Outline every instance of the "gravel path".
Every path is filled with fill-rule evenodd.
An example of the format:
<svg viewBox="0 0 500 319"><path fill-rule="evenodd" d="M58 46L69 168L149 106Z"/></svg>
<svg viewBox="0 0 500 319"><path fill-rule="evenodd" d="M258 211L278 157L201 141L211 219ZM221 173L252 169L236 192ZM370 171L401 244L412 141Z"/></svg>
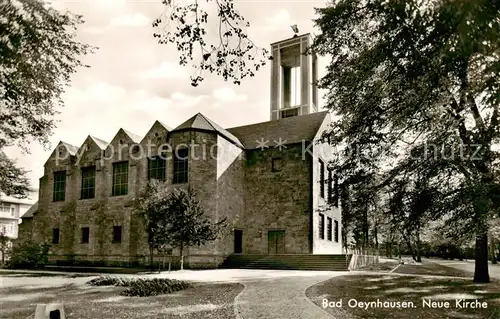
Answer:
<svg viewBox="0 0 500 319"><path fill-rule="evenodd" d="M235 300L236 310L238 319L278 318L287 319L321 319L333 318L333 317L312 303L305 295L305 290L310 286L326 280L332 278L332 273L320 275L303 277L290 277L270 279L266 279L249 282L245 282L245 289L239 294ZM339 271L338 275L344 274Z"/></svg>

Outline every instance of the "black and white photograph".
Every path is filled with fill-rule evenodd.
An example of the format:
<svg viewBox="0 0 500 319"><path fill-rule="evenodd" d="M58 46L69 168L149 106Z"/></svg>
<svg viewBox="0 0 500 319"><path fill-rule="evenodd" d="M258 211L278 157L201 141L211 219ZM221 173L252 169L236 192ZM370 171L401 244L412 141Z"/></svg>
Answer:
<svg viewBox="0 0 500 319"><path fill-rule="evenodd" d="M0 0L0 318L25 319L165 318L174 319L378 319L500 319L500 1L488 0Z"/></svg>

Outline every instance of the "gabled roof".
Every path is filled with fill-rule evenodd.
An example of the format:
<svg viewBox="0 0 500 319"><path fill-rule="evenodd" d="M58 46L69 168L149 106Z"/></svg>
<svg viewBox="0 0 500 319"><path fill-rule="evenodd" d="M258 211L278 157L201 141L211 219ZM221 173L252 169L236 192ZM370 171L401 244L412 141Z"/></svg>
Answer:
<svg viewBox="0 0 500 319"><path fill-rule="evenodd" d="M37 201L25 212L21 218L32 218L34 214L38 209L38 201Z"/></svg>
<svg viewBox="0 0 500 319"><path fill-rule="evenodd" d="M170 131L173 129L169 127L169 126L158 120L157 119L153 125L154 127L154 124L159 123L164 128L168 131Z"/></svg>
<svg viewBox="0 0 500 319"><path fill-rule="evenodd" d="M217 133L229 140L238 146L243 148L243 145L236 136L229 132L225 129L220 126L200 113L198 113L174 129L173 131L176 131L192 129L197 130L212 131Z"/></svg>
<svg viewBox="0 0 500 319"><path fill-rule="evenodd" d="M160 130L164 130L168 135L168 133L172 129L163 123L157 120L156 120L145 135L141 141L141 143L143 143L147 141L151 138L151 133L153 132L157 133L159 129Z"/></svg>
<svg viewBox="0 0 500 319"><path fill-rule="evenodd" d="M126 130L122 128L122 129L124 132L133 142L138 143L142 140L142 137L136 134Z"/></svg>
<svg viewBox="0 0 500 319"><path fill-rule="evenodd" d="M328 113L327 111L275 120L226 129L239 139L247 149L255 149L260 147L259 141L269 141L267 145L274 145L276 141L280 141L284 144L291 144L300 143L303 141L313 141L324 120Z"/></svg>
<svg viewBox="0 0 500 319"><path fill-rule="evenodd" d="M71 156L72 155L76 155L79 149L79 147L75 146L65 142L61 141L60 141L58 145L64 145Z"/></svg>
<svg viewBox="0 0 500 319"><path fill-rule="evenodd" d="M89 135L89 136L96 144L101 150L105 150L106 149L109 142L107 142L98 138Z"/></svg>

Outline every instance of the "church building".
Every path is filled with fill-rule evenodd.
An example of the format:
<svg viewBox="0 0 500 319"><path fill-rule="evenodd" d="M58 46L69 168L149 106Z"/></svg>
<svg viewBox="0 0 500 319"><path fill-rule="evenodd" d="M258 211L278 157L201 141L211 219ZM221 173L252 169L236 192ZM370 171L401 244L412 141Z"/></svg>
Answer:
<svg viewBox="0 0 500 319"><path fill-rule="evenodd" d="M122 265L144 265L148 263L147 235L143 225L132 209L133 198L150 179L164 180L169 187L192 187L210 219L216 221L226 217L229 225L222 239L205 246L185 249L185 262L188 267L219 267L229 255L333 255L342 253L341 214L335 175L328 165L335 151L328 143L320 143L320 138L331 122L329 112L318 112L318 93L315 84L317 77L317 57L313 54L303 54L311 42L310 34L305 34L272 44L270 121L225 129L199 112L173 129L156 120L145 136L138 136L122 128L109 143L89 135L79 147L61 141L44 165L44 175L40 178L38 203L35 210L24 216L20 229L20 237L50 244L50 262L62 264ZM179 251L173 250L172 255L177 256Z"/></svg>

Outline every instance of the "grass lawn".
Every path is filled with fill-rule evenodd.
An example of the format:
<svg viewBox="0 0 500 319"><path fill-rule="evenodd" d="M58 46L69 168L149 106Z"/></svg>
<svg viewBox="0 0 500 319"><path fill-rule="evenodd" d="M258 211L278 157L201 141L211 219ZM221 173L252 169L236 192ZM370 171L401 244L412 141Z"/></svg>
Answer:
<svg viewBox="0 0 500 319"><path fill-rule="evenodd" d="M91 286L84 283L93 277L73 279L65 277L50 277L48 278L31 278L46 281L52 281L54 285L35 283L31 285L12 286L0 289L0 318L27 318L33 315L37 304L42 303L64 303L64 309L67 318L89 319L102 318L229 318L235 318L233 306L234 298L243 290L244 286L240 284L196 284L191 288L171 294L152 297L129 297L121 296L120 292L126 287L104 286ZM0 274L0 287L3 278L13 276ZM16 278L26 281L30 278L22 278L15 274Z"/></svg>
<svg viewBox="0 0 500 319"><path fill-rule="evenodd" d="M403 264L396 269L394 273L408 274L423 275L446 276L461 277L468 277L473 278L473 273L468 272L450 267L436 264L431 262L425 262L419 265L411 264Z"/></svg>
<svg viewBox="0 0 500 319"><path fill-rule="evenodd" d="M450 277L444 278L431 277L427 275L437 276L445 273L463 277L471 274L434 264L425 264L421 265L401 265L396 272L405 273L423 273L422 275L374 274L355 274L337 277L310 287L306 291L307 297L317 305L338 318L434 318L438 319L445 318L496 319L500 318L500 283L494 282L487 284L472 284L472 278L466 279ZM476 299L482 308L470 308L471 304L466 307L468 302L473 302L476 306ZM323 307L325 298L330 303ZM405 302L407 303L398 305L393 302ZM374 302L367 304L361 303Z"/></svg>
<svg viewBox="0 0 500 319"><path fill-rule="evenodd" d="M380 263L372 264L368 265L355 270L366 271L377 271L388 272L394 269L398 264L399 263L391 262L378 262Z"/></svg>

